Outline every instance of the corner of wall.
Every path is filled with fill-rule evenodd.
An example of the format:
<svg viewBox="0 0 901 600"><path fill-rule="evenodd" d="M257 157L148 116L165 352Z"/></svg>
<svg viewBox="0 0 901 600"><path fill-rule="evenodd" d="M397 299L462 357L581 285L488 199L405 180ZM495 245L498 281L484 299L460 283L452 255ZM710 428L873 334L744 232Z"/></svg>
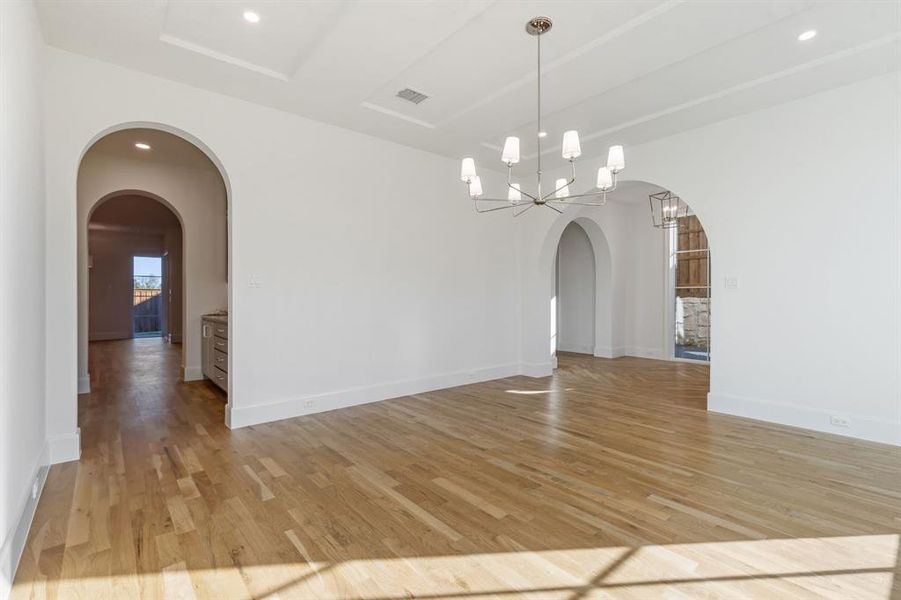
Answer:
<svg viewBox="0 0 901 600"><path fill-rule="evenodd" d="M49 437L46 444L48 457L48 464L55 464L77 460L80 458L80 428L77 428L74 432L67 434Z"/></svg>
<svg viewBox="0 0 901 600"><path fill-rule="evenodd" d="M26 493L20 501L15 514L15 519L9 535L0 549L0 598L6 598L10 595L12 585L19 562L24 551L27 539L33 520L49 471L50 444L48 439L44 444L36 465L32 470L30 481L31 485L26 487Z"/></svg>

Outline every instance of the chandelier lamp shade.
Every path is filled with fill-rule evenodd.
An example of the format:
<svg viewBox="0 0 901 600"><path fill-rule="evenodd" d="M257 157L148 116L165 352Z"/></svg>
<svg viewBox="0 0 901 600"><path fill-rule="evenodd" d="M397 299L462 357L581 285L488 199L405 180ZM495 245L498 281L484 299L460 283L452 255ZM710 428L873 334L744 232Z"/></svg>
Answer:
<svg viewBox="0 0 901 600"><path fill-rule="evenodd" d="M488 197L484 195L481 180L477 173L474 158L462 158L460 177L465 185L478 213L511 209L514 216L519 216L535 206L545 206L561 213L568 205L591 206L604 206L608 194L616 189L617 175L625 169L624 147L616 145L609 148L606 166L598 168L595 190L580 194L570 194L570 188L576 181L575 161L581 156L582 150L578 130L565 131L562 138L561 153L563 159L569 162L571 171L570 177L557 179L551 189L542 188L541 141L543 134L541 123L541 37L551 29L552 21L547 17L540 16L532 19L526 23L526 31L537 39L537 127L536 131L537 163L535 173L535 189L526 192L521 183L513 181L513 167L521 161L520 137L510 136L506 138L500 158L507 168L507 198Z"/></svg>

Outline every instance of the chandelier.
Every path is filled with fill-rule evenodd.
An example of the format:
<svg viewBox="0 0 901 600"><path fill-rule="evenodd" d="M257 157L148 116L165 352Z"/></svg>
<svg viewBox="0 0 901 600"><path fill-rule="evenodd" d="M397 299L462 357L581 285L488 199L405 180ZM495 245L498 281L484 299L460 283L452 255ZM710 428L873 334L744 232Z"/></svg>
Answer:
<svg viewBox="0 0 901 600"><path fill-rule="evenodd" d="M552 189L543 194L542 187L541 154L541 139L545 135L541 128L541 36L552 28L552 20L541 15L530 20L525 25L526 32L537 39L537 149L536 186L534 193L525 192L520 183L512 181L513 166L520 162L520 139L514 136L506 137L501 159L507 167L507 198L484 197L480 178L477 174L474 159L470 157L462 159L461 179L466 185L476 211L480 213L511 209L514 216L519 216L535 206L546 206L560 213L569 205L602 206L606 203L606 195L616 189L617 176L625 167L623 147L618 145L609 147L607 165L598 169L596 184L597 191L571 195L568 187L576 181L575 161L581 154L579 136L576 130L565 131L562 141L562 157L570 163L571 177L556 180ZM504 203L500 205L483 203Z"/></svg>

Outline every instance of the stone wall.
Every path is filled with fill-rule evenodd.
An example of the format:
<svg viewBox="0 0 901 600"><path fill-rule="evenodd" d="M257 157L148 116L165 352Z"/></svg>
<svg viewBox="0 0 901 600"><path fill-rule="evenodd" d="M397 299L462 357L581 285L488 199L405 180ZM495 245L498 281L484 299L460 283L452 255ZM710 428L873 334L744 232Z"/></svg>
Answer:
<svg viewBox="0 0 901 600"><path fill-rule="evenodd" d="M676 317L676 343L680 345L709 347L709 298L684 297L686 298L677 298Z"/></svg>

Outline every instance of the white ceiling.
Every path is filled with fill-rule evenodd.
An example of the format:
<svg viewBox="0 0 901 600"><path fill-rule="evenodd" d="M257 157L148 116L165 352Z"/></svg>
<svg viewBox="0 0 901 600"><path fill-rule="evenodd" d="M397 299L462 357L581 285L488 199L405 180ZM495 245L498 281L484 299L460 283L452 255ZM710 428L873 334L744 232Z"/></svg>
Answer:
<svg viewBox="0 0 901 600"><path fill-rule="evenodd" d="M200 2L184 0L39 0L45 40L51 45L448 156L474 156L482 165L501 167L499 152L505 135L521 135L524 157L535 159L535 39L523 31L528 18L545 13L554 20L553 30L543 37L543 128L549 133L541 148L550 161L559 155L560 138L565 129L579 129L585 155L602 154L611 143L632 145L901 68L901 2L893 1L728 0L532 1L292 1ZM417 106L394 96L407 86L432 96ZM260 24L245 23L241 13L250 7L261 15ZM820 32L812 41L798 42L797 35L811 28Z"/></svg>
<svg viewBox="0 0 901 600"><path fill-rule="evenodd" d="M100 153L142 161L160 163L219 172L204 152L189 142L175 135L160 130L141 128L130 128L108 134L93 144L87 153ZM149 151L135 148L135 143L143 143L150 146Z"/></svg>

